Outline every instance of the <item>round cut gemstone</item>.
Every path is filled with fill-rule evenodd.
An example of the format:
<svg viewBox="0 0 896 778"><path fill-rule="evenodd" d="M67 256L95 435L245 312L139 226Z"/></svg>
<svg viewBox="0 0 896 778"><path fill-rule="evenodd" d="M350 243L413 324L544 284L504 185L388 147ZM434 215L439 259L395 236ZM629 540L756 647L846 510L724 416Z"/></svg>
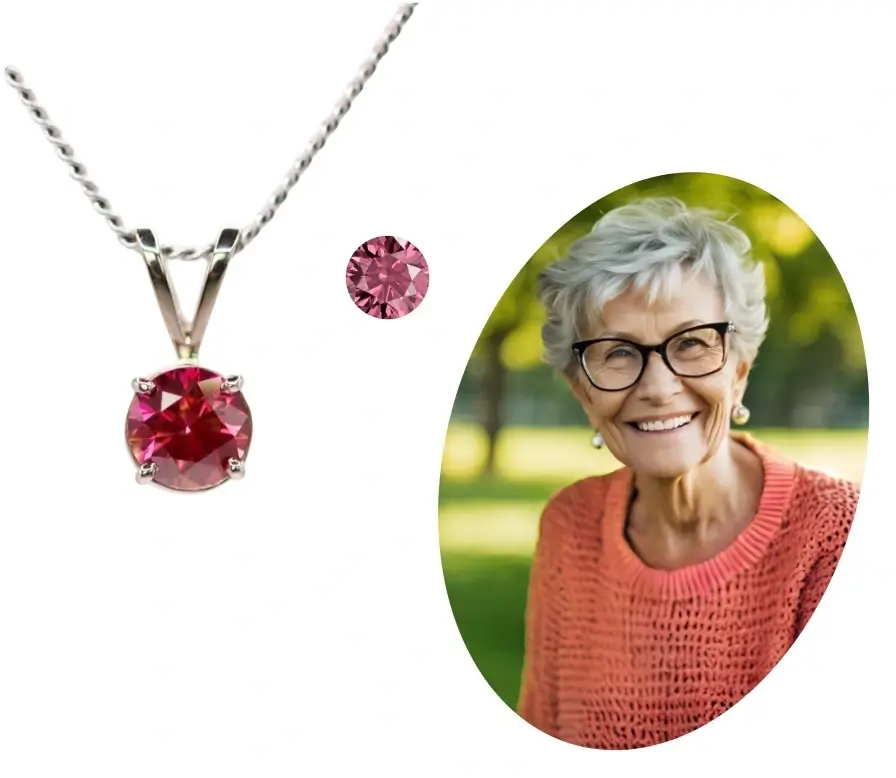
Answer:
<svg viewBox="0 0 896 778"><path fill-rule="evenodd" d="M349 293L356 306L366 313L376 318L391 319L402 317L418 307L427 292L429 284L429 270L422 253L409 241L389 236L381 236L366 242L357 248L349 262L346 274L346 282Z"/></svg>
<svg viewBox="0 0 896 778"><path fill-rule="evenodd" d="M251 439L252 423L249 409L241 391L223 391L224 376L203 368L188 366L165 371L151 379L152 389L135 395L128 412L126 428L127 443L138 465L155 465L154 482L173 489L190 491L205 489L218 485L230 477L232 458L241 462L246 458Z"/></svg>

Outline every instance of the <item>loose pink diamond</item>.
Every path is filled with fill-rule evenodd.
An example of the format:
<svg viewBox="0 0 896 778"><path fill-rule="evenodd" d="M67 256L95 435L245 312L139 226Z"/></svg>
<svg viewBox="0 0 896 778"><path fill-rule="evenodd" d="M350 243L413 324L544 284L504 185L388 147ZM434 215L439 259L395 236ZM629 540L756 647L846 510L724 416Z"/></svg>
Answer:
<svg viewBox="0 0 896 778"><path fill-rule="evenodd" d="M241 472L238 464L236 474L231 460L242 463L248 451L252 433L251 414L242 393L231 386L225 391L225 379L221 375L203 368L189 366L172 369L150 379L148 391L135 394L128 412L126 428L127 443L138 465L154 466L152 481L172 489L192 491L210 488Z"/></svg>
<svg viewBox="0 0 896 778"><path fill-rule="evenodd" d="M390 319L399 318L409 313L419 306L428 290L429 274L427 263L418 248L408 241L390 236L381 236L366 242L357 248L348 264L346 275L347 288L352 299L358 308L375 318Z"/></svg>

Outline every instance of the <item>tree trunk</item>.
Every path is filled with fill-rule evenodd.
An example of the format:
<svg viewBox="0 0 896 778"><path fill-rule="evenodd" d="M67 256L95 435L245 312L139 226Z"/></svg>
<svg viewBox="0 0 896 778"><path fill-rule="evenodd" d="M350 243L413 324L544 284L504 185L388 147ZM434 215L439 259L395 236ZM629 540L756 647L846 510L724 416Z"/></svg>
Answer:
<svg viewBox="0 0 896 778"><path fill-rule="evenodd" d="M501 347L507 336L507 332L498 332L491 335L485 343L483 358L482 390L481 395L481 423L487 437L487 448L486 457L483 467L483 476L494 476L496 463L496 446L503 424L504 397L506 378L506 369L501 359Z"/></svg>

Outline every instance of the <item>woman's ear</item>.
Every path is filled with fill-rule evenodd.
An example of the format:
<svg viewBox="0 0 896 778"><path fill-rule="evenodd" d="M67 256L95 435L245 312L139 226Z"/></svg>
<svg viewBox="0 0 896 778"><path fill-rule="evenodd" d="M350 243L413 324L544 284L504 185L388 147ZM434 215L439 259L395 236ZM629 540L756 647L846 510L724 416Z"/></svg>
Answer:
<svg viewBox="0 0 896 778"><path fill-rule="evenodd" d="M594 416L594 405L592 396L590 383L579 374L574 373L573 375L564 374L564 377L568 384L572 393L578 401L582 409L584 415L593 429L597 429L597 422Z"/></svg>
<svg viewBox="0 0 896 778"><path fill-rule="evenodd" d="M738 403L742 403L747 388L748 378L751 366L748 362L742 361L738 363L735 374L734 393Z"/></svg>

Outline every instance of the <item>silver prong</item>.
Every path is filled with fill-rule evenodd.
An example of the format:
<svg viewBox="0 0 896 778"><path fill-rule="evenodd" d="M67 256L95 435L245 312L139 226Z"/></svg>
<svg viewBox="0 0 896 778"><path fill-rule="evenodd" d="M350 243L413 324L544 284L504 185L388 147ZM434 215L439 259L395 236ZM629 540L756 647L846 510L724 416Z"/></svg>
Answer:
<svg viewBox="0 0 896 778"><path fill-rule="evenodd" d="M221 385L221 391L227 394L234 394L240 391L243 385L243 377L239 375L232 375L224 378Z"/></svg>
<svg viewBox="0 0 896 778"><path fill-rule="evenodd" d="M232 480L238 480L244 477L245 473L245 469L244 462L236 458L231 458L228 460L229 476Z"/></svg>
<svg viewBox="0 0 896 778"><path fill-rule="evenodd" d="M140 394L150 394L155 390L156 386L152 380L144 378L135 378L132 382L132 388L135 393Z"/></svg>
<svg viewBox="0 0 896 778"><path fill-rule="evenodd" d="M136 473L136 479L137 483L142 485L152 482L157 471L158 467L156 463L152 462L141 464Z"/></svg>

